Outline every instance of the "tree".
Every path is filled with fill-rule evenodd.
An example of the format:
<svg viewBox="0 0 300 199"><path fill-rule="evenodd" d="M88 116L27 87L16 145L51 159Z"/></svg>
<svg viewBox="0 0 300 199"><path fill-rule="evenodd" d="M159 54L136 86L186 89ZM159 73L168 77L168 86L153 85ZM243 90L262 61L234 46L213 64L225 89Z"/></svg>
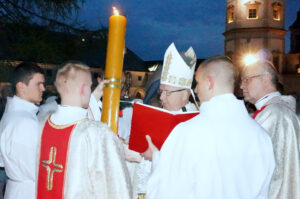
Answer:
<svg viewBox="0 0 300 199"><path fill-rule="evenodd" d="M74 14L80 9L80 5L84 3L84 0L0 0L0 31L0 59L22 60L49 63L61 63L70 59L75 59L80 52L86 48L92 49L93 45L93 42L88 42L95 38L106 46L107 36L107 27L99 27L99 30L91 31L81 26L76 21L66 17L67 16L75 16ZM71 21L70 24L65 23L66 20Z"/></svg>
<svg viewBox="0 0 300 199"><path fill-rule="evenodd" d="M66 16L70 16L80 8L80 4L84 3L84 0L0 0L0 17L8 22L16 23L25 22L30 23L37 22L37 20L46 20L50 23L58 23L57 18L66 19Z"/></svg>

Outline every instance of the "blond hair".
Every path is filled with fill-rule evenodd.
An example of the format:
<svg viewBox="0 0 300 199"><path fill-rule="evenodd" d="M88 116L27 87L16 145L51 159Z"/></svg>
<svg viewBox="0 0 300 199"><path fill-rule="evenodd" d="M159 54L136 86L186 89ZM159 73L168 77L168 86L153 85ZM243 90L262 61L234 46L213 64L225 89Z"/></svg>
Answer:
<svg viewBox="0 0 300 199"><path fill-rule="evenodd" d="M91 75L90 69L89 68L86 64L76 61L69 61L62 65L62 68L59 69L57 73L55 83L54 83L57 90L60 94L63 92L67 92L68 90L66 84L68 81L75 82L76 82L76 80L79 76L80 73L85 73Z"/></svg>

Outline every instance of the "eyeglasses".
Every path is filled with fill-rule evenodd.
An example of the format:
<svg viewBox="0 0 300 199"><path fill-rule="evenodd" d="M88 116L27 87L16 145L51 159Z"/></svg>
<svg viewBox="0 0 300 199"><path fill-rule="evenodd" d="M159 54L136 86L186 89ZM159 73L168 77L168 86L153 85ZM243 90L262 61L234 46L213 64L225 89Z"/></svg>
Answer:
<svg viewBox="0 0 300 199"><path fill-rule="evenodd" d="M263 76L266 74L258 74L260 75L255 75L247 77L241 79L241 83L248 84L249 83L251 79Z"/></svg>
<svg viewBox="0 0 300 199"><path fill-rule="evenodd" d="M166 96L170 96L172 93L179 92L187 89L178 89L180 90L175 90L171 91L167 90L159 90L159 94L161 95L164 91L166 94Z"/></svg>

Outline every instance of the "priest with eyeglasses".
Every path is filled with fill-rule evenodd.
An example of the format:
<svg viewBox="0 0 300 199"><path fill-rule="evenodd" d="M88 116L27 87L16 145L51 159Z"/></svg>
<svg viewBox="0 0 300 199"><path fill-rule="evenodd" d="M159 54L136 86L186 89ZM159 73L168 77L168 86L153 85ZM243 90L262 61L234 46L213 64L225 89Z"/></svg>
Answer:
<svg viewBox="0 0 300 199"><path fill-rule="evenodd" d="M168 48L165 54L164 59L163 67L160 82L160 97L161 103L163 108L174 113L185 112L197 111L198 109L195 104L189 101L191 93L194 97L193 91L191 89L196 62L197 61L195 53L191 46L186 52L179 53L176 48L173 42Z"/></svg>

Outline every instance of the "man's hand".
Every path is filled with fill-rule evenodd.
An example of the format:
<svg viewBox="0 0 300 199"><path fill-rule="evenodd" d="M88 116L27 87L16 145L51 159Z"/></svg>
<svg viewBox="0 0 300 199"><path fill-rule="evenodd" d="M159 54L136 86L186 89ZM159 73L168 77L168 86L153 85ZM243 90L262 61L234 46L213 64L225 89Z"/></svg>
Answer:
<svg viewBox="0 0 300 199"><path fill-rule="evenodd" d="M129 148L128 143L129 142L124 139L120 137L119 138L121 141L122 142L125 154L125 159L130 162L138 162L138 163L142 161L142 158L140 154L134 151L129 149L128 146Z"/></svg>
<svg viewBox="0 0 300 199"><path fill-rule="evenodd" d="M98 84L96 88L95 88L92 94L93 94L97 101L98 102L102 96L103 94L103 90L104 84L110 83L109 82L109 80L104 80L102 81L100 77L97 78Z"/></svg>
<svg viewBox="0 0 300 199"><path fill-rule="evenodd" d="M154 153L154 152L159 151L157 147L153 144L150 136L148 135L146 135L146 139L148 143L148 148L145 152L141 154L146 160L148 160L152 161L152 157Z"/></svg>
<svg viewBox="0 0 300 199"><path fill-rule="evenodd" d="M130 162L136 162L138 163L142 161L142 156L138 153L134 151L129 149L127 144L123 144L124 149L125 153L125 159Z"/></svg>

